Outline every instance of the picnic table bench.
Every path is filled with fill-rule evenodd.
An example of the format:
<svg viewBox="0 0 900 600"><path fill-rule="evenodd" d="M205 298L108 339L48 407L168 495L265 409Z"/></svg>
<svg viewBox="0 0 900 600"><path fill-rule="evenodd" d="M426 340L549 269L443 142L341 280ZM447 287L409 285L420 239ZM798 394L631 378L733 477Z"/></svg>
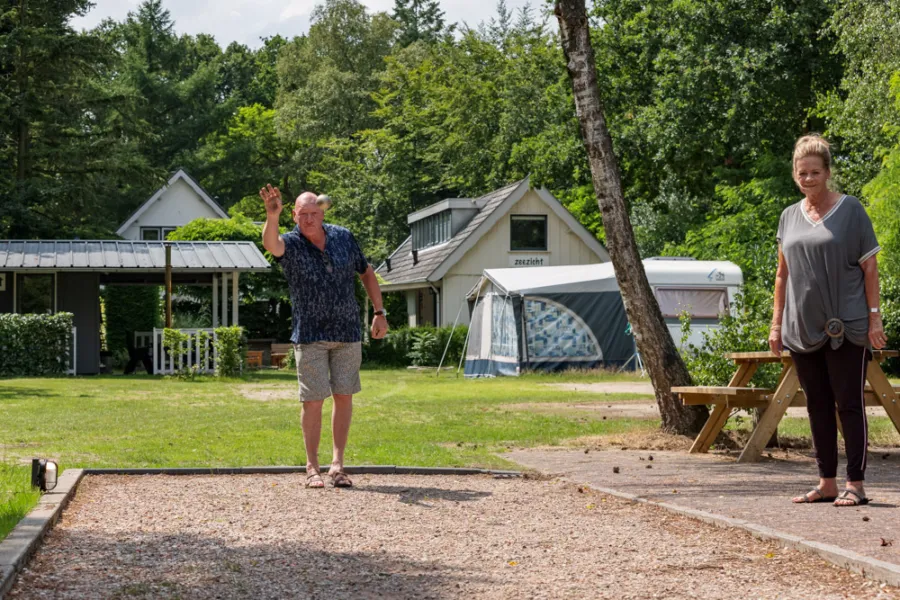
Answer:
<svg viewBox="0 0 900 600"><path fill-rule="evenodd" d="M735 362L738 368L727 386L680 386L671 388L673 393L677 393L685 405L712 405L713 409L706 423L690 449L690 453L702 453L707 451L723 428L733 409L761 409L761 415L737 462L754 462L758 461L768 441L777 430L778 425L790 406L806 406L806 400L789 353L784 351L780 357L770 351L729 353L724 357ZM880 367L880 363L887 358L900 356L900 352L892 350L875 350L867 369L864 394L866 406L882 406L900 433L900 385L893 386ZM775 389L746 387L760 364L782 362L782 371Z"/></svg>
<svg viewBox="0 0 900 600"><path fill-rule="evenodd" d="M290 343L271 343L271 366L282 367L288 353L294 346Z"/></svg>

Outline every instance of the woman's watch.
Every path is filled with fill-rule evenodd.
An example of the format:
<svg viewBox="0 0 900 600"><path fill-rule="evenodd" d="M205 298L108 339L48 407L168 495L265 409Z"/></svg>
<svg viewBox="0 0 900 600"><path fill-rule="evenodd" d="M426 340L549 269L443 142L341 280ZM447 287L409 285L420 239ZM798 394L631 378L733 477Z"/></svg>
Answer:
<svg viewBox="0 0 900 600"><path fill-rule="evenodd" d="M387 314L386 310L382 309L378 310L377 310L372 313L376 316L385 316L385 318Z"/></svg>

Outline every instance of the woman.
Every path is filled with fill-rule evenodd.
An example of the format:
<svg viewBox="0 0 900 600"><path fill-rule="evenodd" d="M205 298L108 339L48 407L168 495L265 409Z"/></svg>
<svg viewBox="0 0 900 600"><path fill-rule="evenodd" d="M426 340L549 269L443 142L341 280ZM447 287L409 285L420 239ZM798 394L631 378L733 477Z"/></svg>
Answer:
<svg viewBox="0 0 900 600"><path fill-rule="evenodd" d="M827 186L831 175L831 154L828 142L816 134L800 138L796 143L793 156L793 178L805 197L782 212L777 235L779 246L773 319L769 340L770 349L779 355L783 348L789 350L801 385L805 393L820 480L818 486L806 494L792 499L796 503L833 502L837 506L856 506L868 503L863 486L868 442L864 398L865 372L871 348L882 349L886 342L879 306L879 284L876 255L880 249L870 219L857 198L830 191ZM839 496L836 478L838 457L835 406L842 422L848 463L846 488Z"/></svg>

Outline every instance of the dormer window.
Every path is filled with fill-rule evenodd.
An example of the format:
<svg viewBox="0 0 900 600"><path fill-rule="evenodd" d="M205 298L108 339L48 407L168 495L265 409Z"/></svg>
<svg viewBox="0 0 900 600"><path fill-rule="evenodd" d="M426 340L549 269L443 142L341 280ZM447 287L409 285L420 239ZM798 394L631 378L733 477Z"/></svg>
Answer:
<svg viewBox="0 0 900 600"><path fill-rule="evenodd" d="M426 217L411 224L412 246L414 250L419 250L431 247L448 241L451 237L451 211L447 210Z"/></svg>

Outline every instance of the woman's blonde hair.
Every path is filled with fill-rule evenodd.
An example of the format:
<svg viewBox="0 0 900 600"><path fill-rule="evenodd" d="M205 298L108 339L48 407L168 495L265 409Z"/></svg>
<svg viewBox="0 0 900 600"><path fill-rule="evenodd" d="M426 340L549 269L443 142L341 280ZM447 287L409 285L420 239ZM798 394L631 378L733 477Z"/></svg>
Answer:
<svg viewBox="0 0 900 600"><path fill-rule="evenodd" d="M812 156L817 156L821 158L826 169L830 170L832 161L830 143L818 134L809 134L798 139L794 148L792 165L795 169L797 161L804 158Z"/></svg>

